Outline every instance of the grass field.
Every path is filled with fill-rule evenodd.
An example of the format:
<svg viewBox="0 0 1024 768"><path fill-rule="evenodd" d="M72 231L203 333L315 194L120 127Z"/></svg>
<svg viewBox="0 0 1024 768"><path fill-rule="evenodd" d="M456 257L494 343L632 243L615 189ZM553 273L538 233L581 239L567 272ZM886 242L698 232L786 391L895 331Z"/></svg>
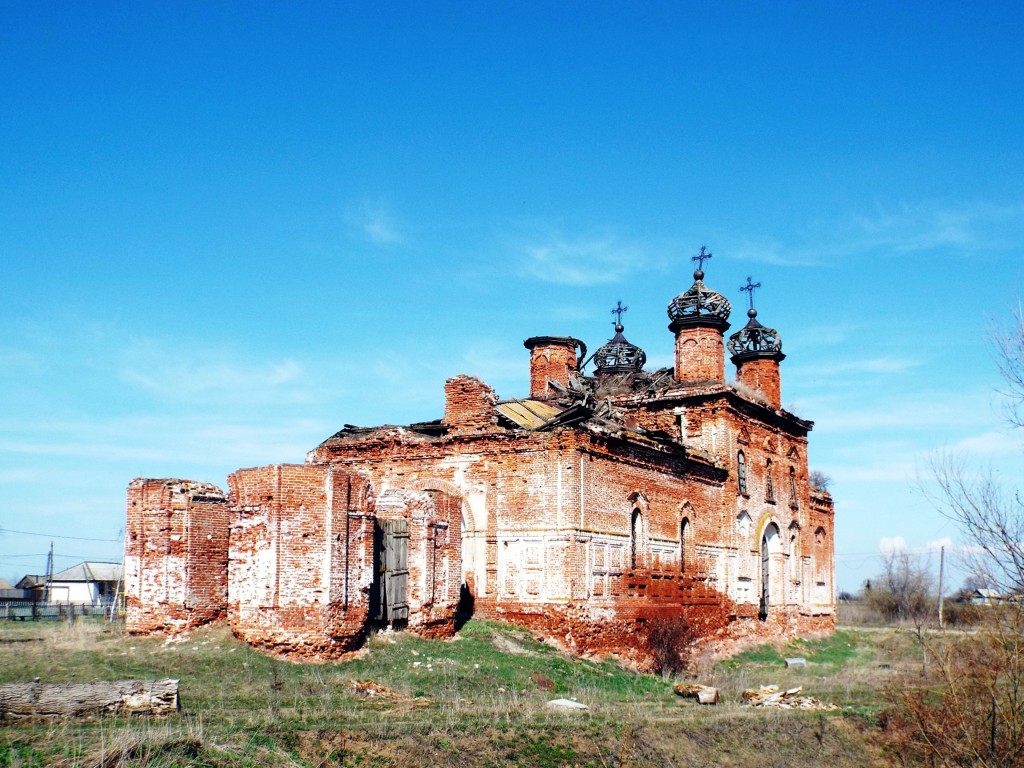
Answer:
<svg viewBox="0 0 1024 768"><path fill-rule="evenodd" d="M197 630L181 640L129 637L114 625L81 621L75 624L38 623L0 625L0 682L28 681L59 682L172 677L180 680L182 714L169 718L98 719L73 723L9 721L0 726L0 766L500 766L592 766L596 768L660 766L870 766L884 762L876 741L882 687L899 671L912 669L917 657L910 632L842 629L831 638L755 648L723 662L700 664L694 679L722 690L723 704L704 708L672 694L673 681L633 672L613 662L577 659L533 638L529 633L484 621L469 621L453 641L429 641L410 635L377 635L357 659L330 664L297 664L251 651L222 625ZM835 713L751 709L740 704L741 690L765 684L802 688L805 694L843 707ZM545 706L553 698L574 698L590 709L568 714ZM784 656L806 657L808 668L785 669ZM355 681L372 681L374 686L356 686Z"/></svg>

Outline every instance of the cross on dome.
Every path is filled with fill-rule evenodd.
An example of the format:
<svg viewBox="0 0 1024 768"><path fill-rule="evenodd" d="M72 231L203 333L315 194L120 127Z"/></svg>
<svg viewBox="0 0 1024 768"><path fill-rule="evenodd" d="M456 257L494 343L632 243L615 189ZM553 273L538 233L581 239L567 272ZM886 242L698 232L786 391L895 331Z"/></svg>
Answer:
<svg viewBox="0 0 1024 768"><path fill-rule="evenodd" d="M761 282L753 283L751 276L747 276L747 284L738 288L742 292L747 292L749 295L749 308L753 311L753 295L755 290L761 287Z"/></svg>
<svg viewBox="0 0 1024 768"><path fill-rule="evenodd" d="M706 260L710 260L713 256L712 252L707 251L706 245L702 245L699 253L691 258L691 261L696 262L698 266L694 273L694 280L700 280L703 278L703 265Z"/></svg>
<svg viewBox="0 0 1024 768"><path fill-rule="evenodd" d="M628 311L628 306L623 306L621 300L619 300L616 307L611 310L611 313L617 315L617 319L614 324L617 332L621 332L623 329L621 321L621 317L624 312Z"/></svg>

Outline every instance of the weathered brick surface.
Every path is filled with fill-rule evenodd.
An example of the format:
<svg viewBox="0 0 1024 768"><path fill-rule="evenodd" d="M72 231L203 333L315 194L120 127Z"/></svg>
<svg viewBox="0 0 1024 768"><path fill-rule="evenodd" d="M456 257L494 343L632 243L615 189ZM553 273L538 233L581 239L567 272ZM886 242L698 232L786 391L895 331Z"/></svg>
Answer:
<svg viewBox="0 0 1024 768"><path fill-rule="evenodd" d="M688 383L723 382L725 378L724 340L722 330L717 327L698 326L687 326L677 331L675 339L675 366L674 373L676 381Z"/></svg>
<svg viewBox="0 0 1024 768"><path fill-rule="evenodd" d="M133 480L128 489L125 563L126 625L129 632L140 633L159 631L178 632L220 618L226 609L228 530L228 509L225 493L214 485L175 479L140 479Z"/></svg>
<svg viewBox="0 0 1024 768"><path fill-rule="evenodd" d="M445 386L445 407L444 424L455 431L467 432L493 429L497 423L497 417L494 408L497 398L492 388L474 377L460 375L448 380Z"/></svg>
<svg viewBox="0 0 1024 768"><path fill-rule="evenodd" d="M136 481L129 489L128 581L130 624L137 631L184 628L226 613L234 632L256 646L291 655L335 656L358 646L378 615L381 530L398 518L408 521L408 617L401 626L434 637L452 633L459 608L532 627L582 652L616 652L643 660L646 629L654 619L684 615L704 638L779 637L831 628L834 624L834 528L831 496L810 486L807 459L810 423L781 410L777 360L753 360L741 365L738 387L725 383L722 320L703 325L677 325L675 381L635 386L628 381L600 393L605 415L550 422L537 432L499 421L494 390L476 378L458 375L446 382L444 419L406 427L346 428L311 451L305 464L239 470L228 478L229 494L185 481ZM575 341L564 336L529 339L531 394L561 407L596 408L595 401L548 386L579 387Z"/></svg>
<svg viewBox="0 0 1024 768"><path fill-rule="evenodd" d="M556 393L548 384L552 381L561 384L563 388L568 387L570 374L576 372L578 364L577 349L577 340L570 337L554 337L546 336L527 339L524 344L530 351L530 398L542 399L550 397Z"/></svg>
<svg viewBox="0 0 1024 768"><path fill-rule="evenodd" d="M770 407L777 409L781 407L781 381L778 361L770 358L755 358L755 359L737 362L737 381L763 396Z"/></svg>
<svg viewBox="0 0 1024 768"><path fill-rule="evenodd" d="M366 630L369 590L373 569L373 529L372 498L364 478L323 466L303 465L278 465L237 471L228 478L232 504L228 602L228 615L233 631L251 644L287 654L333 655L358 647Z"/></svg>

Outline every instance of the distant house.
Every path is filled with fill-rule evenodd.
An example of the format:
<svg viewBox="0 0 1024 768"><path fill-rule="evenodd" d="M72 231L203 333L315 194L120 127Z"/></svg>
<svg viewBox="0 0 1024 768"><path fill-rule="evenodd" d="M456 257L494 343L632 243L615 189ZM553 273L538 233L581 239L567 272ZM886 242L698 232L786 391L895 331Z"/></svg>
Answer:
<svg viewBox="0 0 1024 768"><path fill-rule="evenodd" d="M114 600L121 582L123 570L121 563L97 562L86 561L54 574L50 581L48 599L45 593L47 588L45 575L26 575L14 586L32 594L34 601L47 601L52 603L99 606L108 604Z"/></svg>
<svg viewBox="0 0 1024 768"><path fill-rule="evenodd" d="M1010 602L1018 602L1022 599L1020 593L1004 593L994 589L977 589L970 593L970 602L975 605L992 606Z"/></svg>

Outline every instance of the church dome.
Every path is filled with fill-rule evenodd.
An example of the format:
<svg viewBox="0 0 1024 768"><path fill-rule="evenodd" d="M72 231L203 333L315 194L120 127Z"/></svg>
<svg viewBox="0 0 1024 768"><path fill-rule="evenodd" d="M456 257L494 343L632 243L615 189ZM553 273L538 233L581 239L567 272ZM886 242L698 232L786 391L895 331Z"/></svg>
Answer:
<svg viewBox="0 0 1024 768"><path fill-rule="evenodd" d="M761 287L761 282L754 283L749 275L746 286L741 286L740 291L748 293L750 305L747 313L749 320L745 327L730 336L727 345L734 363L760 358L768 358L780 361L785 357L781 351L781 339L777 330L765 326L757 321L757 311L754 307L754 291Z"/></svg>
<svg viewBox="0 0 1024 768"><path fill-rule="evenodd" d="M739 361L762 357L770 358L782 355L781 349L782 345L780 336L777 330L763 325L756 320L757 310L752 307L748 311L749 322L739 331L730 336L727 345L734 361Z"/></svg>
<svg viewBox="0 0 1024 768"><path fill-rule="evenodd" d="M703 246L699 255L693 258L701 263L694 272L694 283L688 290L672 299L666 310L671 321L669 328L674 332L686 326L699 325L716 325L724 329L728 327L728 319L731 308L730 302L722 295L707 288L702 281L704 276L702 268L703 261L711 257Z"/></svg>
<svg viewBox="0 0 1024 768"><path fill-rule="evenodd" d="M615 336L597 350L593 356L596 375L607 374L637 372L641 371L646 361L646 354L642 349L628 341L623 335L624 326L620 323L615 323Z"/></svg>

